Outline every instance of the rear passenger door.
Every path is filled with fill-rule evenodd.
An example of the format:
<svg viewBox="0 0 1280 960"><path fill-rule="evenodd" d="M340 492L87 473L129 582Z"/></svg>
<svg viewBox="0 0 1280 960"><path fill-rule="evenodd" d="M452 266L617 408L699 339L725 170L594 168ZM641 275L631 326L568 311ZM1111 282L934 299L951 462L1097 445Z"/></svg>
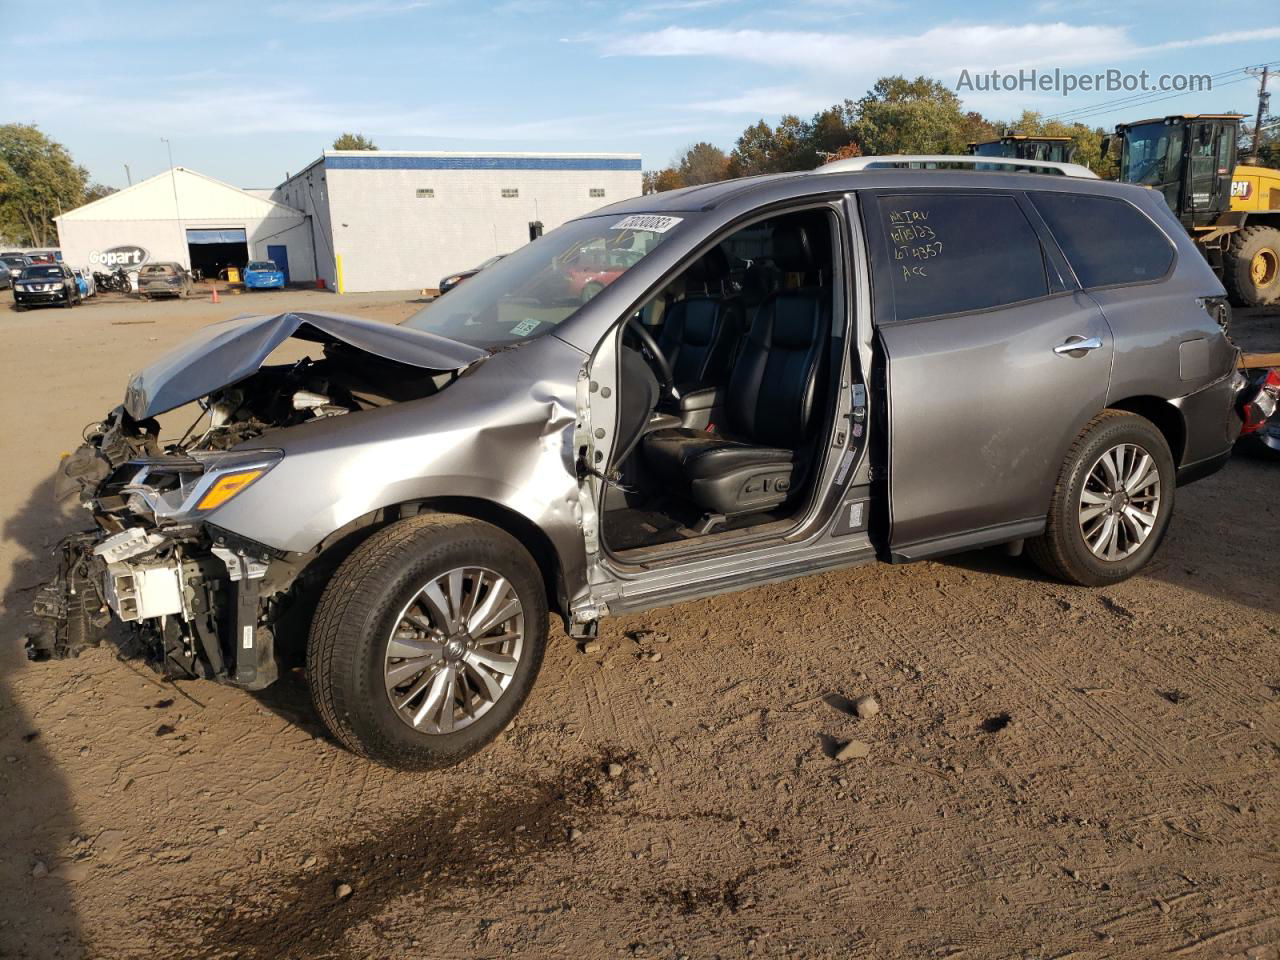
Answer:
<svg viewBox="0 0 1280 960"><path fill-rule="evenodd" d="M1105 403L1112 355L1112 334L1095 302L1078 288L1038 214L1021 194L958 190L881 191L866 197L863 216L872 257L874 316L888 399L887 483L891 553L911 559L1034 534L1041 529L1057 474L1071 441Z"/></svg>

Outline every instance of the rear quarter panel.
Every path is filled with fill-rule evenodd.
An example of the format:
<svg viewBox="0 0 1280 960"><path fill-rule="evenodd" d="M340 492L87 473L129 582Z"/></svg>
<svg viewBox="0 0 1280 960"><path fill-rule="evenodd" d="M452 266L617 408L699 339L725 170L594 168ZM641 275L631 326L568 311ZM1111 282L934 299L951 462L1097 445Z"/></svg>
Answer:
<svg viewBox="0 0 1280 960"><path fill-rule="evenodd" d="M1089 291L1105 315L1114 335L1114 360L1107 404L1112 405L1134 397L1155 397L1174 403L1183 415L1187 441L1181 463L1189 463L1219 453L1228 443L1224 410L1211 412L1186 399L1233 374L1237 352L1220 326L1198 301L1202 298L1225 296L1225 290L1186 231L1178 223L1158 193L1143 190L1130 197L1156 223L1176 247L1176 261L1170 275L1159 282L1095 289ZM1219 418L1215 423L1198 422L1207 417Z"/></svg>

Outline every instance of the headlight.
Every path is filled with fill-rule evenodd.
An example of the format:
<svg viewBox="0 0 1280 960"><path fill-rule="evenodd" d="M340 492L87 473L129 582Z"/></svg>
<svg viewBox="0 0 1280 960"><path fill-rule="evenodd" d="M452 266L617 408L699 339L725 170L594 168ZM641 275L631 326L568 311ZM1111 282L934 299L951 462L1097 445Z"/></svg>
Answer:
<svg viewBox="0 0 1280 960"><path fill-rule="evenodd" d="M256 449L247 451L193 452L187 457L156 458L137 462L138 470L120 492L132 501L131 506L149 511L158 519L190 520L225 505L270 471L283 457L283 451L272 449Z"/></svg>
<svg viewBox="0 0 1280 960"><path fill-rule="evenodd" d="M65 285L62 281L58 281L52 283L48 285L48 289L56 291L64 289Z"/></svg>

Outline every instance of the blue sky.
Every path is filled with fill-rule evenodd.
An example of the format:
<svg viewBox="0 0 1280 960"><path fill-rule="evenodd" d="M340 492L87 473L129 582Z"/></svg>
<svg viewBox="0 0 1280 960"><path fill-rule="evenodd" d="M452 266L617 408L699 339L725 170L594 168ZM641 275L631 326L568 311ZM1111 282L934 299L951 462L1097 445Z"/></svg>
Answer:
<svg viewBox="0 0 1280 960"><path fill-rule="evenodd" d="M212 5L59 2L53 18L30 16L31 4L0 0L5 26L0 41L0 122L32 122L66 145L97 181L123 187L127 163L135 181L168 167L164 137L169 137L175 162L242 186L271 186L308 163L343 130L364 132L386 149L639 151L647 168L666 165L685 145L705 139L729 149L744 125L790 112L806 115L847 97L857 99L881 74L926 74L954 87L961 71L1023 68L1225 74L1245 65L1280 60L1280 25L1254 0L1112 4L1085 0L972 0L964 5L906 0L664 0L625 3L602 0L272 0ZM1254 112L1257 82L1234 71L1217 79L1214 90L1082 117L1100 125L1171 112L1236 110ZM1024 107L1052 114L1114 100L1120 93L1002 93L962 94L967 106L995 117L1015 117Z"/></svg>

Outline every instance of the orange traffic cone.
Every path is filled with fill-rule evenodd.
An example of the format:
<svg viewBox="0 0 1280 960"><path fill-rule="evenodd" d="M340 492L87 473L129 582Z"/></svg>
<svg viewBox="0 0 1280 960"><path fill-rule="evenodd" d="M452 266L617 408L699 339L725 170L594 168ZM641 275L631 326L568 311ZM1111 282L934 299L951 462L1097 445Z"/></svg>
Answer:
<svg viewBox="0 0 1280 960"><path fill-rule="evenodd" d="M212 287L212 293L211 302L215 304L220 303L220 297L219 299L218 289L215 283Z"/></svg>

